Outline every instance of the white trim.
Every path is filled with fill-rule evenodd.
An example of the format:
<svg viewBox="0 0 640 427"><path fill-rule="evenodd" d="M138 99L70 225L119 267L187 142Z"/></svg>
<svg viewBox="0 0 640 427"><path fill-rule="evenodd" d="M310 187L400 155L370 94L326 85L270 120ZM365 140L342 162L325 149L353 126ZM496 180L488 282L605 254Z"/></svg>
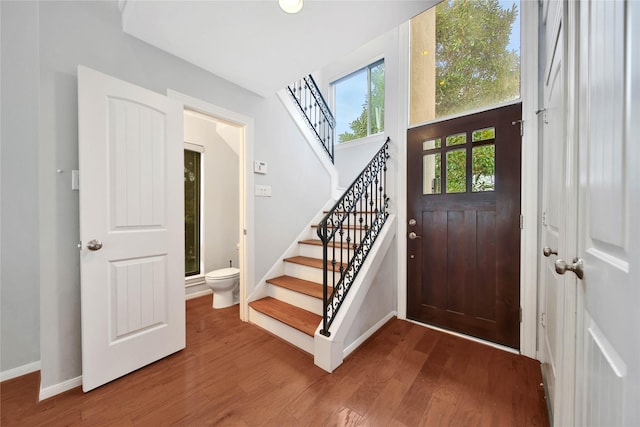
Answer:
<svg viewBox="0 0 640 427"><path fill-rule="evenodd" d="M385 316L364 333L351 344L343 349L343 358L346 358L348 356L365 342L369 338L390 320L398 315L396 311L392 311Z"/></svg>
<svg viewBox="0 0 640 427"><path fill-rule="evenodd" d="M403 102L398 104L398 115L397 158L396 169L397 188L396 192L397 234L397 315L399 319L406 320L407 304L407 290L408 286L407 277L407 212L407 128L409 121L409 95L410 51L410 22L405 22L399 27L398 42L398 93L405 94Z"/></svg>
<svg viewBox="0 0 640 427"><path fill-rule="evenodd" d="M522 308L522 321L520 325L520 353L531 358L536 358L537 318L537 293L539 249L538 244L538 181L539 177L538 138L538 118L535 112L538 108L538 2L521 1L521 46L527 47L521 51L521 82L522 115L524 134L522 138L521 169L521 212L523 216L523 228L521 232L520 277L520 304Z"/></svg>
<svg viewBox="0 0 640 427"><path fill-rule="evenodd" d="M205 152L205 147L202 145L185 141L183 144L184 144L184 149L190 151L201 153L201 154Z"/></svg>
<svg viewBox="0 0 640 427"><path fill-rule="evenodd" d="M37 371L41 369L41 361L36 361L4 371L0 372L0 382L1 382L21 376Z"/></svg>
<svg viewBox="0 0 640 427"><path fill-rule="evenodd" d="M185 295L185 301L201 297L212 294L212 290L210 289L200 291L191 293Z"/></svg>
<svg viewBox="0 0 640 427"><path fill-rule="evenodd" d="M464 339L478 343L501 350L509 353L516 354L520 354L520 352L513 348L505 346L478 338L472 336L459 333L449 330L416 321L415 320L407 319L408 322L430 329L434 330L458 337Z"/></svg>
<svg viewBox="0 0 640 427"><path fill-rule="evenodd" d="M78 387L82 385L82 375L77 377L73 378L51 386L44 388L40 388L39 397L39 401L41 401Z"/></svg>
<svg viewBox="0 0 640 427"><path fill-rule="evenodd" d="M218 118L236 126L243 128L243 142L240 146L240 216L239 238L240 246L239 251L240 283L239 287L240 299L240 319L247 322L249 318L247 295L249 286L254 284L255 266L255 237L253 232L254 220L254 200L252 196L254 183L253 169L254 153L254 119L248 116L228 110L224 108L192 97L167 88L167 96L183 102L185 108Z"/></svg>

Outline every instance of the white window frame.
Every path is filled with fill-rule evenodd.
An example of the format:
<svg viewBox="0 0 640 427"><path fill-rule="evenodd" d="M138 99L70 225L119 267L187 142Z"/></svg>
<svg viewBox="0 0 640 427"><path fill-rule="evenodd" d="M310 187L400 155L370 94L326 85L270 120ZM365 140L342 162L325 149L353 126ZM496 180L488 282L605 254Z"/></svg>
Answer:
<svg viewBox="0 0 640 427"><path fill-rule="evenodd" d="M185 285L186 287L199 285L205 282L205 222L202 220L205 216L205 205L204 201L205 191L205 154L205 148L203 145L191 143L185 141L183 145L184 150L192 151L200 153L200 201L201 199L200 208L200 274L189 276L185 276Z"/></svg>
<svg viewBox="0 0 640 427"><path fill-rule="evenodd" d="M329 89L331 110L337 113L336 108L336 84L366 69L367 71L367 95L368 103L370 106L371 92L371 83L370 78L371 68L381 64L385 65L385 60L384 56L379 56L363 65L361 64L356 68L349 71L329 81ZM374 134L371 133L371 121L368 119L367 126L367 135L363 137L347 141L341 142L338 141L337 129L335 132L335 148L356 142L361 142L365 140L378 139L374 137L384 134L385 130L383 130ZM386 87L387 83L386 78L386 64L384 69L385 77L385 86L383 108L383 117L386 113ZM383 119L383 124L387 121Z"/></svg>

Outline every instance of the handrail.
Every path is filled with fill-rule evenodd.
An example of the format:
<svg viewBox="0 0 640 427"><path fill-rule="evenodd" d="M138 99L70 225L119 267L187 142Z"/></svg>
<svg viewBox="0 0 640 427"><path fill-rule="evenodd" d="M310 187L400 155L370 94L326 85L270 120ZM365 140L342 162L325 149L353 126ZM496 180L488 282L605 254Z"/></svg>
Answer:
<svg viewBox="0 0 640 427"><path fill-rule="evenodd" d="M295 102L317 139L323 147L334 163L334 138L335 120L313 77L309 75L299 80L287 87L289 93Z"/></svg>
<svg viewBox="0 0 640 427"><path fill-rule="evenodd" d="M389 139L388 137L384 144L343 195L319 223L317 233L323 245L323 323L320 334L330 336L329 328L336 315L388 216L387 208L389 199L386 192L386 179ZM329 283L333 289L329 296Z"/></svg>

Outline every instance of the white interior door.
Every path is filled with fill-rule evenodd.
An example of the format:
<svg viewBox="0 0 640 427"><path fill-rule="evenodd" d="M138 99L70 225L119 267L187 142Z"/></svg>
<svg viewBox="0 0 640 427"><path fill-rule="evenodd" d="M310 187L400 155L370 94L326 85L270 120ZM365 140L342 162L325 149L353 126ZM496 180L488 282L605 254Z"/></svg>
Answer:
<svg viewBox="0 0 640 427"><path fill-rule="evenodd" d="M565 333L566 329L565 317L567 299L565 285L566 277L558 275L555 271L555 262L558 253L565 253L567 244L567 195L569 191L566 186L567 139L565 89L566 64L565 45L565 31L563 19L563 2L549 1L542 4L541 60L544 71L541 82L543 89L541 105L544 109L540 112L542 155L542 173L541 177L542 199L542 213L541 244L548 253L540 253L540 296L539 359L541 360L544 381L548 395L548 403L553 417L557 419L562 418L556 409L562 407L562 385L566 347Z"/></svg>
<svg viewBox="0 0 640 427"><path fill-rule="evenodd" d="M179 102L81 66L78 70L79 118L79 160L81 176L80 203L82 357L84 392L92 389L168 355L185 347L184 262L182 106Z"/></svg>
<svg viewBox="0 0 640 427"><path fill-rule="evenodd" d="M640 133L640 3L633 1L590 1L580 3L580 63L579 166L579 240L577 256L584 261L584 279L572 284L578 287L577 313L578 317L576 364L577 372L576 403L576 425L611 426L640 426L640 290L640 173L640 145L637 140Z"/></svg>

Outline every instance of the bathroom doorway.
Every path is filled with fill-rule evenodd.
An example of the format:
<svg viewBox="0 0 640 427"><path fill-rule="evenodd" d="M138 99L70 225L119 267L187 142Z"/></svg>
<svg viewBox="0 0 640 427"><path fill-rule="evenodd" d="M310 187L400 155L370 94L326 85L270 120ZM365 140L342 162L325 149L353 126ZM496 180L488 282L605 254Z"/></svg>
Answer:
<svg viewBox="0 0 640 427"><path fill-rule="evenodd" d="M253 187L253 177L248 166L252 163L253 131L253 119L179 93L169 90L167 95L184 103L185 179L195 185L190 192L185 191L185 196L192 196L190 208L185 207L185 222L191 221L191 226L186 228L185 239L185 272L185 298L189 299L211 293L204 280L207 272L232 266L240 269L240 318L245 321L248 317L246 299L248 283L253 283L253 273L252 260L245 254L253 252L253 237L247 233L248 225L253 223L253 201L248 190Z"/></svg>
<svg viewBox="0 0 640 427"><path fill-rule="evenodd" d="M239 265L239 245L240 213L239 209L240 187L240 147L242 140L242 127L196 111L184 109L184 162L185 228L185 282L187 298L195 297L210 293L205 283L205 275L212 271Z"/></svg>

